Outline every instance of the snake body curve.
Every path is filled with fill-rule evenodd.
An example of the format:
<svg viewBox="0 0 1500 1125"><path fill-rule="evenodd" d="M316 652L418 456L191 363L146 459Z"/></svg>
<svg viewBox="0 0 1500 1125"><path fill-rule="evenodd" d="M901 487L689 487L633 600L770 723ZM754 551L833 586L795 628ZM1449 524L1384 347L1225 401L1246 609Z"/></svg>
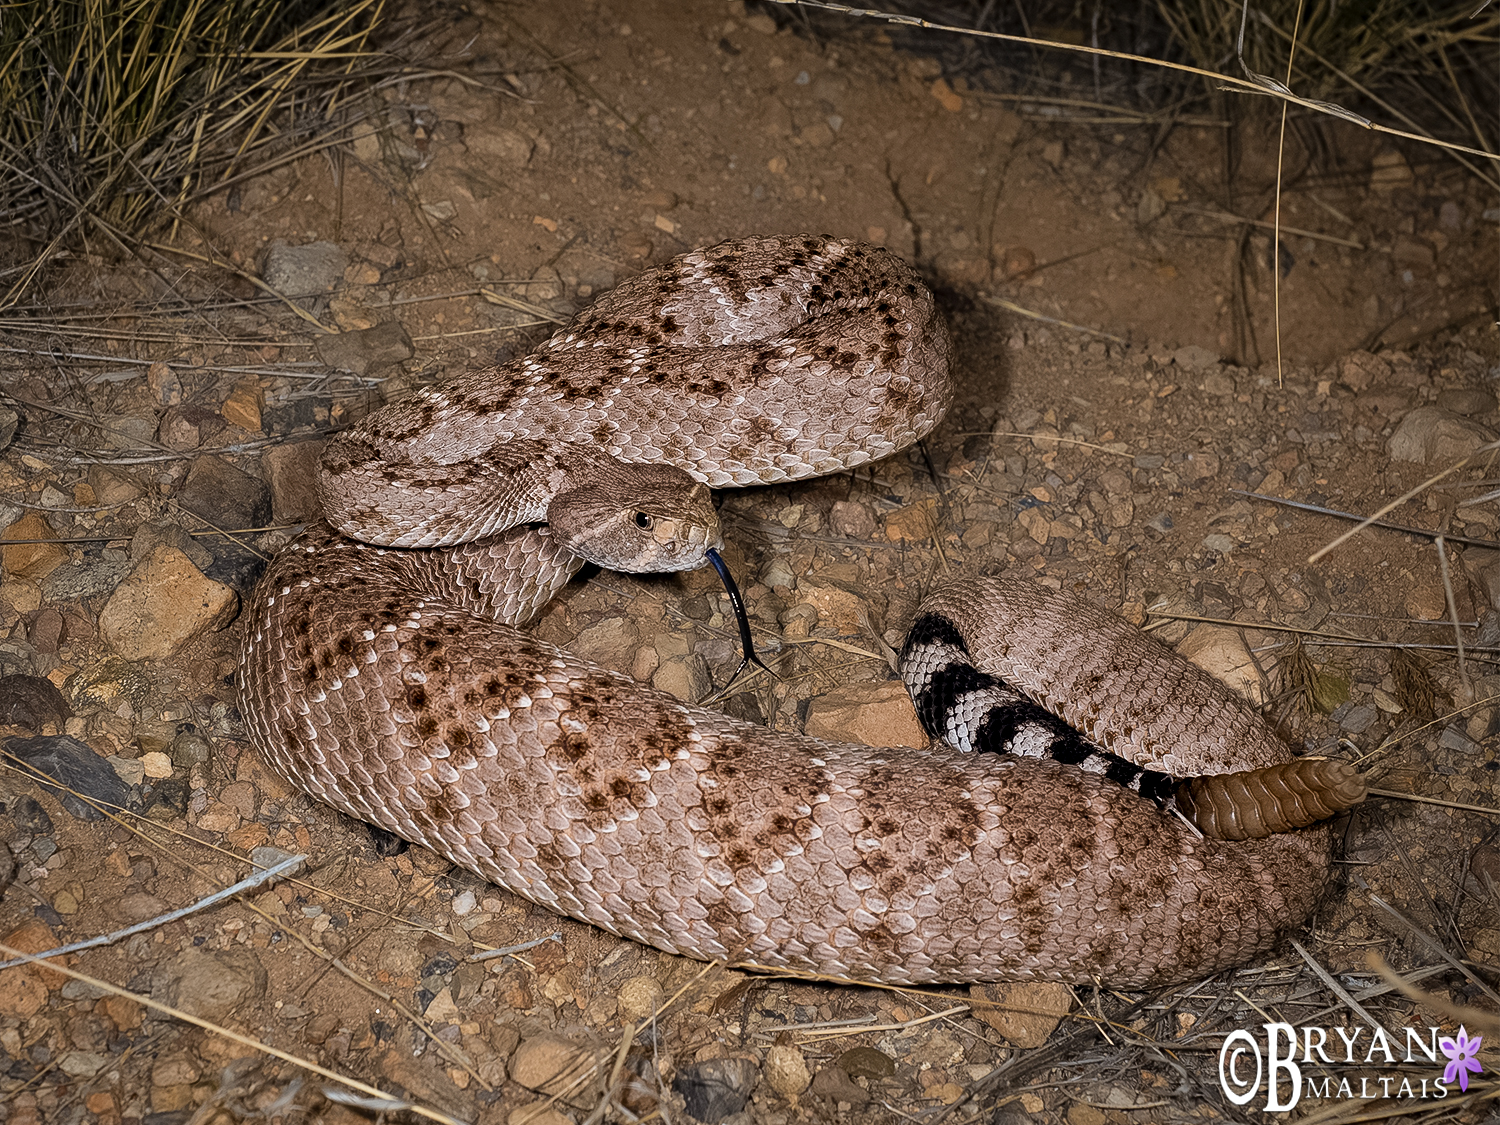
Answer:
<svg viewBox="0 0 1500 1125"><path fill-rule="evenodd" d="M873 459L927 432L948 405L947 338L927 292L905 264L879 250L825 239L723 243L625 283L511 372L469 377L370 421L330 458L330 518L342 527L438 505L457 491L478 540L418 551L372 546L315 527L274 560L253 598L242 657L242 700L253 740L272 765L312 796L417 843L548 908L674 953L895 983L1044 979L1140 988L1188 980L1248 961L1307 920L1327 878L1331 835L1321 825L1240 843L1206 838L1110 780L1051 760L846 746L764 729L672 698L585 662L516 629L578 565L545 527L496 528L485 507L497 484L474 466L511 441L551 444L587 437L613 458L662 458L713 484L796 478ZM1186 774L1276 766L1291 756L1251 710L1168 650L1084 602L1011 579L987 579L939 592L920 612L946 620L976 664L1004 676L1110 750ZM737 329L759 303L781 318L771 335L742 340Z"/></svg>

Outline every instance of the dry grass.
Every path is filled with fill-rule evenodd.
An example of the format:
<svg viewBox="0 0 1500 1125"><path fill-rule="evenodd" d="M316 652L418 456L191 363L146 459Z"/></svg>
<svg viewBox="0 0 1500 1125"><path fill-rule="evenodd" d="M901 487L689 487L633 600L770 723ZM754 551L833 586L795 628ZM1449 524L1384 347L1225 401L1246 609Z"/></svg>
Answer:
<svg viewBox="0 0 1500 1125"><path fill-rule="evenodd" d="M0 307L15 305L47 263L59 255L98 242L125 250L138 250L140 236L165 220L179 218L184 203L287 140L292 133L331 119L382 15L383 0L305 0L299 4L273 0L131 0L119 5L98 0L22 0L0 8L0 213L18 238L7 256L9 282Z"/></svg>

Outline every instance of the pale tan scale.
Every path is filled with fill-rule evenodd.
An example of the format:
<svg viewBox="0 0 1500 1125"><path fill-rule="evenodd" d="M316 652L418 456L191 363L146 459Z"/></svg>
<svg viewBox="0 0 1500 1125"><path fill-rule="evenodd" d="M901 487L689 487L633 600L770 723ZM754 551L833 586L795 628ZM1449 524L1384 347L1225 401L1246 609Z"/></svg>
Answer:
<svg viewBox="0 0 1500 1125"><path fill-rule="evenodd" d="M936 426L951 399L948 338L928 292L908 266L882 250L824 238L733 241L685 256L619 286L523 362L458 378L376 414L334 446L322 486L331 521L346 531L388 544L453 544L425 551L382 549L314 529L273 561L251 606L242 661L243 706L254 741L273 766L314 797L432 849L539 904L668 951L896 983L1032 978L1150 988L1243 964L1307 921L1328 872L1329 830L1318 827L1238 844L1206 839L1105 779L1054 763L830 744L739 722L577 660L507 624L528 620L579 566L578 549L635 560L661 550L670 565L717 543L718 521L692 480L715 486L769 483L848 468L904 448ZM1047 703L1105 745L1152 768L1192 774L1278 765L1290 756L1249 710L1194 691L1180 664L1126 629L1103 646L1090 636L1096 610L1072 599L1039 607L1021 584L951 590L938 608L960 620L980 665L1005 676L1024 665ZM656 460L675 466L678 480L630 475ZM540 519L557 504L557 527L503 527ZM590 511L592 481L614 497ZM1138 731L1129 716L1150 712L1160 720ZM637 505L628 483L650 480Z"/></svg>

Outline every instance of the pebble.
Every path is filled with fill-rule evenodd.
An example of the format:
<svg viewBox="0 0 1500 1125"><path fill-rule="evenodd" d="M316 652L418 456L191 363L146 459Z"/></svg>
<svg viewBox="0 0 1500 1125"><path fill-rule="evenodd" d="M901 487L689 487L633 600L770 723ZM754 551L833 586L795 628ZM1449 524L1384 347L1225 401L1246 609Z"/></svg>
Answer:
<svg viewBox="0 0 1500 1125"><path fill-rule="evenodd" d="M826 1065L813 1077L809 1090L812 1095L824 1098L835 1103L845 1103L852 1107L862 1106L871 1099L869 1092L858 1086L842 1068L837 1065Z"/></svg>
<svg viewBox="0 0 1500 1125"><path fill-rule="evenodd" d="M477 156L493 158L504 164L517 169L523 168L531 162L536 147L533 141L523 134L513 130L501 128L472 131L465 135L465 147Z"/></svg>
<svg viewBox="0 0 1500 1125"><path fill-rule="evenodd" d="M1029 1049L1042 1046L1072 1007L1074 1000L1073 991L1066 985L1048 982L1036 982L1021 984L977 984L970 987L970 997L991 1002L973 1007L974 1017L994 1028L1014 1047Z"/></svg>
<svg viewBox="0 0 1500 1125"><path fill-rule="evenodd" d="M651 683L658 690L663 691L685 702L694 703L708 695L712 688L712 681L706 661L701 655L695 653L684 656L678 656L663 662L652 676Z"/></svg>
<svg viewBox="0 0 1500 1125"><path fill-rule="evenodd" d="M318 467L326 441L320 440L290 442L274 446L262 453L261 464L270 486L272 515L277 522L293 522L318 515L321 509L316 486Z"/></svg>
<svg viewBox="0 0 1500 1125"><path fill-rule="evenodd" d="M831 508L829 518L831 529L838 534L850 538L863 541L871 539L876 531L877 523L869 505L859 500L837 501Z"/></svg>
<svg viewBox="0 0 1500 1125"><path fill-rule="evenodd" d="M1446 465L1475 453L1483 446L1495 440L1495 434L1487 428L1450 411L1434 407L1419 407L1404 416L1387 443L1387 452L1393 460Z"/></svg>
<svg viewBox="0 0 1500 1125"><path fill-rule="evenodd" d="M179 505L216 528L227 530L264 526L272 515L271 492L264 482L243 472L218 456L199 456L194 462L186 480L176 496Z"/></svg>
<svg viewBox="0 0 1500 1125"><path fill-rule="evenodd" d="M194 948L185 950L158 972L151 993L154 999L220 1024L233 1017L238 1010L263 998L267 987L267 972L252 950L238 946L208 953Z"/></svg>
<svg viewBox="0 0 1500 1125"><path fill-rule="evenodd" d="M1341 728L1350 734L1360 734L1367 730L1378 718L1379 711L1374 702L1363 702L1350 707L1342 717L1337 720Z"/></svg>
<svg viewBox="0 0 1500 1125"><path fill-rule="evenodd" d="M154 362L147 367L146 378L147 389L158 406L165 407L180 405L183 401L183 388L180 378L172 367L163 362Z"/></svg>
<svg viewBox="0 0 1500 1125"><path fill-rule="evenodd" d="M1269 682L1248 648L1240 631L1233 627L1201 624L1194 627L1176 646L1177 652L1213 676L1243 698L1259 707L1269 701Z"/></svg>
<svg viewBox="0 0 1500 1125"><path fill-rule="evenodd" d="M318 241L294 247L279 238L269 243L262 266L262 279L282 296L293 297L315 296L328 292L341 282L348 263L347 255L338 245L327 241Z"/></svg>
<svg viewBox="0 0 1500 1125"><path fill-rule="evenodd" d="M49 601L67 603L111 593L129 573L133 564L127 559L105 559L85 560L78 564L61 566L51 572L42 582L42 594Z"/></svg>
<svg viewBox="0 0 1500 1125"><path fill-rule="evenodd" d="M793 1102L811 1084L811 1076L803 1054L797 1046L791 1043L775 1043L767 1051L763 1072L767 1082L775 1091Z"/></svg>
<svg viewBox="0 0 1500 1125"><path fill-rule="evenodd" d="M809 700L805 728L806 735L831 741L856 742L871 746L925 748L929 741L918 720L908 692L900 680L847 685Z"/></svg>
<svg viewBox="0 0 1500 1125"><path fill-rule="evenodd" d="M597 1075L581 1082L576 1081L596 1063L596 1053L550 1031L522 1040L510 1060L509 1069L512 1080L533 1091L551 1095L569 1091L563 1098L578 1105L591 1104L589 1094L597 1084Z"/></svg>
<svg viewBox="0 0 1500 1125"><path fill-rule="evenodd" d="M31 511L11 523L0 535L0 562L7 577L41 581L71 557L66 546L50 541L58 539L56 533L39 513ZM15 542L19 540L42 540L42 542Z"/></svg>
<svg viewBox="0 0 1500 1125"><path fill-rule="evenodd" d="M59 784L40 781L35 783L55 796L70 815L84 821L101 821L106 815L83 798L123 807L130 801L131 793L103 756L97 754L84 743L70 736L60 735L7 740L5 747L7 753Z"/></svg>
<svg viewBox="0 0 1500 1125"><path fill-rule="evenodd" d="M1436 400L1436 407L1463 416L1486 414L1495 412L1497 408L1496 395L1492 392L1475 388L1450 388L1440 392Z"/></svg>
<svg viewBox="0 0 1500 1125"><path fill-rule="evenodd" d="M60 730L71 712L62 694L50 680L35 676L19 674L0 676L0 725L20 726L37 733L47 733L42 729L50 724L54 729L53 733Z"/></svg>
<svg viewBox="0 0 1500 1125"><path fill-rule="evenodd" d="M1374 384L1387 382L1391 376L1391 366L1386 360L1367 351L1357 350L1344 355L1336 364L1340 382L1357 392L1364 391Z"/></svg>
<svg viewBox="0 0 1500 1125"><path fill-rule="evenodd" d="M1177 366L1192 372L1200 372L1219 365L1221 361L1219 353L1198 345L1190 345L1177 349L1172 355Z"/></svg>
<svg viewBox="0 0 1500 1125"><path fill-rule="evenodd" d="M837 1058L837 1066L851 1076L878 1079L894 1076L897 1068L895 1060L877 1048L862 1045L851 1048Z"/></svg>
<svg viewBox="0 0 1500 1125"><path fill-rule="evenodd" d="M742 1111L759 1080L760 1070L753 1061L742 1058L718 1058L679 1068L672 1082L672 1089L683 1098L687 1112L693 1117L710 1125Z"/></svg>
<svg viewBox="0 0 1500 1125"><path fill-rule="evenodd" d="M859 595L841 586L806 577L799 581L796 592L796 603L811 605L817 612L819 624L831 627L841 636L858 635L863 629L871 616L867 601Z"/></svg>
<svg viewBox="0 0 1500 1125"><path fill-rule="evenodd" d="M256 376L248 376L235 384L220 409L220 414L228 423L253 434L260 434L262 426L262 414L264 407L264 393Z"/></svg>
<svg viewBox="0 0 1500 1125"><path fill-rule="evenodd" d="M618 1001L620 1016L633 1021L639 1021L649 1018L657 1009L665 995L661 984L653 975L641 974L629 978L623 982L618 991Z"/></svg>
<svg viewBox="0 0 1500 1125"><path fill-rule="evenodd" d="M414 345L400 321L392 320L367 328L321 337L316 344L319 358L330 367L362 376L375 376L397 366L414 355Z"/></svg>
<svg viewBox="0 0 1500 1125"><path fill-rule="evenodd" d="M88 481L95 494L96 501L99 505L110 508L120 506L134 500L142 494L141 488L126 471L97 464L89 467Z"/></svg>
<svg viewBox="0 0 1500 1125"><path fill-rule="evenodd" d="M937 502L935 497L927 497L886 514L884 522L886 537L892 542L917 542L931 539L934 534L934 516Z"/></svg>
<svg viewBox="0 0 1500 1125"><path fill-rule="evenodd" d="M69 978L55 970L32 964L0 971L0 1016L28 1019L45 1005L49 990L60 988ZM36 954L56 947L60 944L48 926L39 919L31 918L0 937L0 942L22 952Z"/></svg>
<svg viewBox="0 0 1500 1125"><path fill-rule="evenodd" d="M160 443L177 452L190 453L222 432L227 424L219 413L199 404L187 403L168 408L164 413L157 427L157 439Z"/></svg>
<svg viewBox="0 0 1500 1125"><path fill-rule="evenodd" d="M100 635L119 654L127 660L164 659L173 655L199 634L225 627L234 617L239 601L234 589L207 578L179 549L164 546L154 549L115 590L99 616Z"/></svg>

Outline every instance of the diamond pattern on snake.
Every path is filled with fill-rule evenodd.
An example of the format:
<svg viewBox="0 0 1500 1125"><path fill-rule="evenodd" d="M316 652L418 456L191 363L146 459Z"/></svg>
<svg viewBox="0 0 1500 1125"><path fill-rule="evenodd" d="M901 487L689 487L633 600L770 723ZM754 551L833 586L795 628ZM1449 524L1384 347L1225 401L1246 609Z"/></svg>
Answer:
<svg viewBox="0 0 1500 1125"><path fill-rule="evenodd" d="M585 562L637 571L721 565L722 534L708 489L773 483L850 470L908 447L939 425L952 397L950 337L930 292L908 264L881 248L819 236L730 241L684 255L619 285L523 360L463 375L380 410L329 444L319 481L326 517L273 560L254 597L242 657L243 705L256 746L271 764L312 797L436 851L479 875L560 913L677 954L895 984L1036 979L1142 988L1190 980L1253 960L1307 923L1330 872L1330 816L1363 798L1362 781L1343 763L1295 758L1256 713L1198 668L1093 604L1012 577L967 579L938 589L924 602L904 654L904 674L934 744L924 752L835 744L738 721L582 661L520 629Z"/></svg>

